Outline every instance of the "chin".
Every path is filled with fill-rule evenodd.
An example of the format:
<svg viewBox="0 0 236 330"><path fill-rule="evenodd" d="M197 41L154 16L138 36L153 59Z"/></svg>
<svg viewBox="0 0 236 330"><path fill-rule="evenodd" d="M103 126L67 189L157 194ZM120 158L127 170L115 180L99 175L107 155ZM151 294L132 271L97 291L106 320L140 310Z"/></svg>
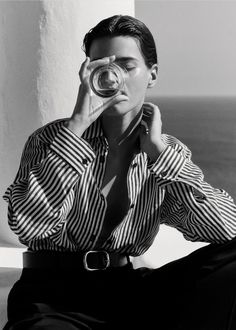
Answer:
<svg viewBox="0 0 236 330"><path fill-rule="evenodd" d="M119 116L124 114L130 111L130 107L127 101L122 101L118 103L107 109L103 112L104 115L109 116Z"/></svg>

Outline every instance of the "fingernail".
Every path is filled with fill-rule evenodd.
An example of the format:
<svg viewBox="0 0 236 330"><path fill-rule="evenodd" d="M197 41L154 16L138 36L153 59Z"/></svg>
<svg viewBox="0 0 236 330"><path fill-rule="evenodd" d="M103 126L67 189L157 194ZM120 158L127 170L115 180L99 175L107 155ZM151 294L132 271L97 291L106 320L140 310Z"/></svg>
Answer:
<svg viewBox="0 0 236 330"><path fill-rule="evenodd" d="M145 129L148 129L148 127L147 123L143 120L141 120L141 125L145 127Z"/></svg>

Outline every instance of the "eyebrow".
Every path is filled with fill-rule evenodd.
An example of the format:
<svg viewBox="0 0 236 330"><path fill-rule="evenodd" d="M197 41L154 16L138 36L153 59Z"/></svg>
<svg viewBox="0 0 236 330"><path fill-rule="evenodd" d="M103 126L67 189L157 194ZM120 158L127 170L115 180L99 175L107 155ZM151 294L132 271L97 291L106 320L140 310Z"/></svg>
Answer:
<svg viewBox="0 0 236 330"><path fill-rule="evenodd" d="M122 62L133 61L131 60L135 61L138 61L138 59L134 57L129 56L123 57L116 56L115 61ZM93 61L96 60L102 59L100 58L94 58Z"/></svg>
<svg viewBox="0 0 236 330"><path fill-rule="evenodd" d="M138 61L138 59L134 57L116 57L115 61L123 62L128 61L134 60L132 61Z"/></svg>

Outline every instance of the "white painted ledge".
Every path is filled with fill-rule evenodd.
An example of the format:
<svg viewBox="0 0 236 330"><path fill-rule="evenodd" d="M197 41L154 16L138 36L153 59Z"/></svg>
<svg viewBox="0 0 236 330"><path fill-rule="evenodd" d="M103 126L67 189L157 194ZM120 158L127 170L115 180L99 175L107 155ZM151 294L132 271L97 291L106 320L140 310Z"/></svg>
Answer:
<svg viewBox="0 0 236 330"><path fill-rule="evenodd" d="M18 268L22 268L23 266L22 253L27 250L25 249L27 248L18 248L4 247L0 247L0 267Z"/></svg>

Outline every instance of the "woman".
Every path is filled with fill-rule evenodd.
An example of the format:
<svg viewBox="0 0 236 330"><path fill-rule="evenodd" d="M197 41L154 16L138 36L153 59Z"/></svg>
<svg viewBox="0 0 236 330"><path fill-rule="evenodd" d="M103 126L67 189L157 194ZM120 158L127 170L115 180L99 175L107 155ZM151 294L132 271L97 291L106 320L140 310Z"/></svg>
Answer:
<svg viewBox="0 0 236 330"><path fill-rule="evenodd" d="M236 273L234 246L236 230L235 216L236 208L231 197L222 190L213 188L205 182L202 172L191 160L191 152L183 143L171 136L162 134L160 110L156 105L144 102L147 89L153 87L156 82L158 69L155 43L149 30L143 23L133 17L117 15L102 21L87 33L84 39L86 58L80 69L80 86L77 100L72 117L50 123L32 134L26 144L16 178L4 195L9 204L9 226L29 249L24 255L24 268L20 279L11 290L8 301L8 323L4 329L129 329L138 327L164 329L233 329L235 322L234 317L235 287L232 275ZM181 231L186 239L213 243L184 258L154 270L146 268L133 269L129 257L142 255L151 245L162 222ZM115 63L124 71L124 86L112 97L97 96L91 88L91 76L97 68L111 66ZM103 77L109 90L115 83L113 74L108 69ZM152 296L157 299L150 303ZM219 285L224 284L220 290Z"/></svg>

